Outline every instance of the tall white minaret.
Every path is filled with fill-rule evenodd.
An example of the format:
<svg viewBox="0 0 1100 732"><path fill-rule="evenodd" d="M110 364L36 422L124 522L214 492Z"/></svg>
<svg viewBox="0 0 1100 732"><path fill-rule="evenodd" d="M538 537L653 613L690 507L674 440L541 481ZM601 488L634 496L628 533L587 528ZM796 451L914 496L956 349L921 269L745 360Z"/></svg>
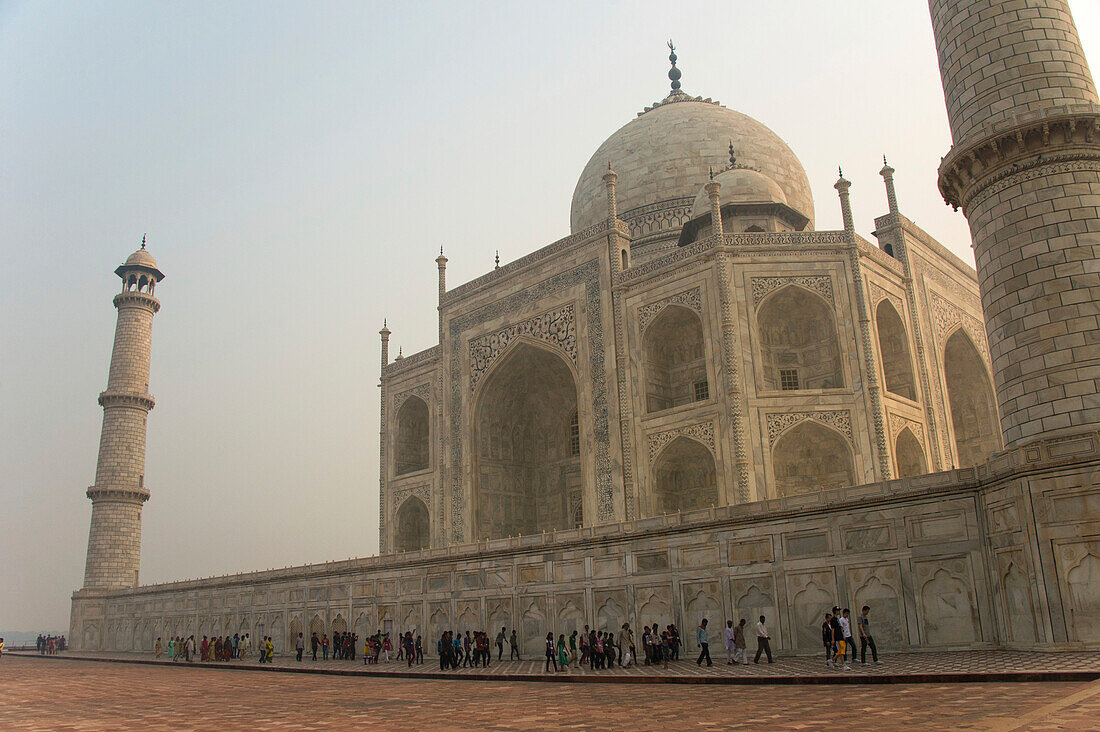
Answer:
<svg viewBox="0 0 1100 732"><path fill-rule="evenodd" d="M155 404L148 388L150 366L152 321L161 304L154 296L155 286L164 276L153 257L146 251L144 236L141 247L114 271L122 280L122 291L113 298L118 315L107 387L98 397L104 412L95 482L86 492L93 505L86 561L84 589L131 588L139 583L142 504L150 497L144 479L147 415Z"/></svg>

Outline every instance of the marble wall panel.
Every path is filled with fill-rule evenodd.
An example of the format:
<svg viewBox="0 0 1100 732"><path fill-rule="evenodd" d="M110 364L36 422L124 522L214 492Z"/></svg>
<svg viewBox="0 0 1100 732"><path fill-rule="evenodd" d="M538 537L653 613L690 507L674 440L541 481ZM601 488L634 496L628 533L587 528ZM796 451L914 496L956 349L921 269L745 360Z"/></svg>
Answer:
<svg viewBox="0 0 1100 732"><path fill-rule="evenodd" d="M738 621L742 618L746 619L746 638L749 646L753 647L755 634L753 630L761 615L765 616L767 625L771 635L773 649L782 647L782 628L777 608L775 577L769 574L733 578L730 583L734 619Z"/></svg>
<svg viewBox="0 0 1100 732"><path fill-rule="evenodd" d="M617 636L622 624L628 620L628 609L627 594L625 588L608 590L599 590L594 593L594 598L596 629L614 632Z"/></svg>
<svg viewBox="0 0 1100 732"><path fill-rule="evenodd" d="M790 558L826 556L830 554L830 542L828 532L821 531L785 534L783 538L785 555Z"/></svg>
<svg viewBox="0 0 1100 732"><path fill-rule="evenodd" d="M699 648L695 638L696 630L703 618L707 618L712 653L716 653L721 646L722 630L724 623L720 583L715 581L685 583L681 585L682 607L682 620L681 635L687 652L697 652Z"/></svg>
<svg viewBox="0 0 1100 732"><path fill-rule="evenodd" d="M997 576L1001 604L1004 610L1005 620L1005 637L1015 643L1028 644L1036 642L1037 637L1033 599L1028 574L1028 567L1023 552L1015 547L996 552Z"/></svg>
<svg viewBox="0 0 1100 732"><path fill-rule="evenodd" d="M680 567L684 569L703 569L712 568L718 565L719 561L718 554L718 546L713 544L705 544L682 548L680 551Z"/></svg>
<svg viewBox="0 0 1100 732"><path fill-rule="evenodd" d="M830 611L838 596L835 577L832 568L814 571L790 573L786 576L787 584L787 594L790 605L789 617L791 638L796 649L808 651L818 648L821 644L820 628L826 612Z"/></svg>
<svg viewBox="0 0 1100 732"><path fill-rule="evenodd" d="M521 652L527 657L537 658L542 656L547 628L547 597L540 595L530 595L519 598L519 619Z"/></svg>
<svg viewBox="0 0 1100 732"><path fill-rule="evenodd" d="M912 563L917 602L921 619L921 644L937 646L961 646L981 641L981 636L972 577L968 558L964 557L918 561Z"/></svg>
<svg viewBox="0 0 1100 732"><path fill-rule="evenodd" d="M635 587L636 614L632 623L635 634L636 646L640 641L640 634L644 626L656 624L662 628L674 622L671 590L667 583L655 585Z"/></svg>
<svg viewBox="0 0 1100 732"><path fill-rule="evenodd" d="M735 566L744 564L767 563L774 561L773 539L769 535L755 539L745 539L731 540L728 545L728 565Z"/></svg>
<svg viewBox="0 0 1100 732"><path fill-rule="evenodd" d="M1100 643L1100 540L1091 540L1058 542L1055 547L1055 558L1063 608L1071 641L1081 643Z"/></svg>
<svg viewBox="0 0 1100 732"><path fill-rule="evenodd" d="M910 640L905 615L901 572L897 561L847 567L848 606L851 610L853 636L858 637L854 618L859 615L862 607L866 605L870 607L869 616L872 634L879 648L898 648L909 644Z"/></svg>

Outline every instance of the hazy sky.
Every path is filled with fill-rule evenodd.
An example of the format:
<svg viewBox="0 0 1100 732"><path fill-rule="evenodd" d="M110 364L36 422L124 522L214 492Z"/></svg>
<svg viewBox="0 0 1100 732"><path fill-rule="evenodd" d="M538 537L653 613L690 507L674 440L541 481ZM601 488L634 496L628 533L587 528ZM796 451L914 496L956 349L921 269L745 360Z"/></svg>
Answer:
<svg viewBox="0 0 1100 732"><path fill-rule="evenodd" d="M156 292L163 306L154 323L151 389L158 403L149 420L141 579L145 583L367 555L377 550L379 328L385 316L406 355L436 343L435 256L445 246L452 287L491 269L495 249L506 262L569 234L569 204L580 171L602 140L668 91L666 39L675 38L686 92L717 99L771 126L800 155L814 188L818 229L841 228L833 184L838 162L850 180L857 230L867 238L886 206L879 171L883 152L895 168L901 210L967 261L972 261L965 220L942 204L935 188L936 168L950 141L927 9L923 1L420 3L262 2L0 2L0 629L65 629L71 591L81 585L91 504L83 493L94 478L101 414L96 397L105 385L115 323L113 270L149 233L149 249L167 276ZM1072 7L1094 66L1100 63L1100 5L1079 0Z"/></svg>

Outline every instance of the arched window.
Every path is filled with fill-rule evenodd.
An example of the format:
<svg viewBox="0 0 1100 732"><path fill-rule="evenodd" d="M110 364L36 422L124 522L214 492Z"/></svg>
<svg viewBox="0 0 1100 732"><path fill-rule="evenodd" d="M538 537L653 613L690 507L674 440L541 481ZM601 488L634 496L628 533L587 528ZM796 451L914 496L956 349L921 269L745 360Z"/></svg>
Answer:
<svg viewBox="0 0 1100 732"><path fill-rule="evenodd" d="M429 428L428 409L426 403L417 396L409 396L398 412L396 422L396 445L395 474L398 475L427 469L429 465Z"/></svg>
<svg viewBox="0 0 1100 732"><path fill-rule="evenodd" d="M916 400L912 363L907 333L900 317L893 305L885 299L876 307L876 322L880 352L887 391L910 400Z"/></svg>
<svg viewBox="0 0 1100 732"><path fill-rule="evenodd" d="M427 507L422 500L414 496L405 500L398 510L396 516L395 551L416 551L428 547L430 531L429 516Z"/></svg>
<svg viewBox="0 0 1100 732"><path fill-rule="evenodd" d="M479 385L474 417L473 481L476 505L474 527L476 539L497 538L569 528L574 522L569 499L572 492L584 493L581 463L583 445L579 439L579 421L575 422L578 407L576 381L568 364L559 353L526 341L509 348ZM573 424L577 425L577 453L573 453ZM509 450L502 449L501 435L508 435Z"/></svg>
<svg viewBox="0 0 1100 732"><path fill-rule="evenodd" d="M708 399L709 395L702 324L698 315L690 309L671 304L647 327L644 338L645 367L646 410L651 413L694 402Z"/></svg>
<svg viewBox="0 0 1100 732"><path fill-rule="evenodd" d="M759 309L758 322L765 390L791 390L841 388L844 384L841 367L837 330L833 308L822 298L798 286L789 285L768 297Z"/></svg>
<svg viewBox="0 0 1100 732"><path fill-rule="evenodd" d="M895 443L895 451L896 473L898 478L911 477L927 473L923 448L910 429L906 427L899 434Z"/></svg>
<svg viewBox="0 0 1100 732"><path fill-rule="evenodd" d="M656 515L707 508L718 503L715 460L709 449L697 441L684 437L677 437L662 450L653 466L654 504Z"/></svg>
<svg viewBox="0 0 1100 732"><path fill-rule="evenodd" d="M836 432L816 422L807 420L797 425L781 436L774 446L772 454L777 497L796 495L854 485L854 470L851 450L847 441Z"/></svg>
<svg viewBox="0 0 1100 732"><path fill-rule="evenodd" d="M956 447L957 467L970 467L983 463L995 451L1001 448L1000 432L993 393L988 374L980 354L968 335L960 328L948 339L944 354L944 371Z"/></svg>

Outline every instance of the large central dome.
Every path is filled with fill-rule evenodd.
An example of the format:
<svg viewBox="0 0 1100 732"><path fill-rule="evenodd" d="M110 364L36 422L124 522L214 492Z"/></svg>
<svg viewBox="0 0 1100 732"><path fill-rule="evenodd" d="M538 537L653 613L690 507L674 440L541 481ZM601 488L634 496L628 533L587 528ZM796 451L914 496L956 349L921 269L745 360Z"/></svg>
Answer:
<svg viewBox="0 0 1100 732"><path fill-rule="evenodd" d="M814 210L810 184L801 163L784 141L764 125L746 115L677 90L611 135L597 150L582 172L571 202L571 229L575 233L606 218L606 194L603 180L609 161L618 175L617 194L619 216L632 225L636 238L659 239L676 236L690 215L694 199L713 168L717 172L727 164L727 147L732 140L738 163L756 169L775 181L784 193L789 206L809 218L808 229L813 229Z"/></svg>

